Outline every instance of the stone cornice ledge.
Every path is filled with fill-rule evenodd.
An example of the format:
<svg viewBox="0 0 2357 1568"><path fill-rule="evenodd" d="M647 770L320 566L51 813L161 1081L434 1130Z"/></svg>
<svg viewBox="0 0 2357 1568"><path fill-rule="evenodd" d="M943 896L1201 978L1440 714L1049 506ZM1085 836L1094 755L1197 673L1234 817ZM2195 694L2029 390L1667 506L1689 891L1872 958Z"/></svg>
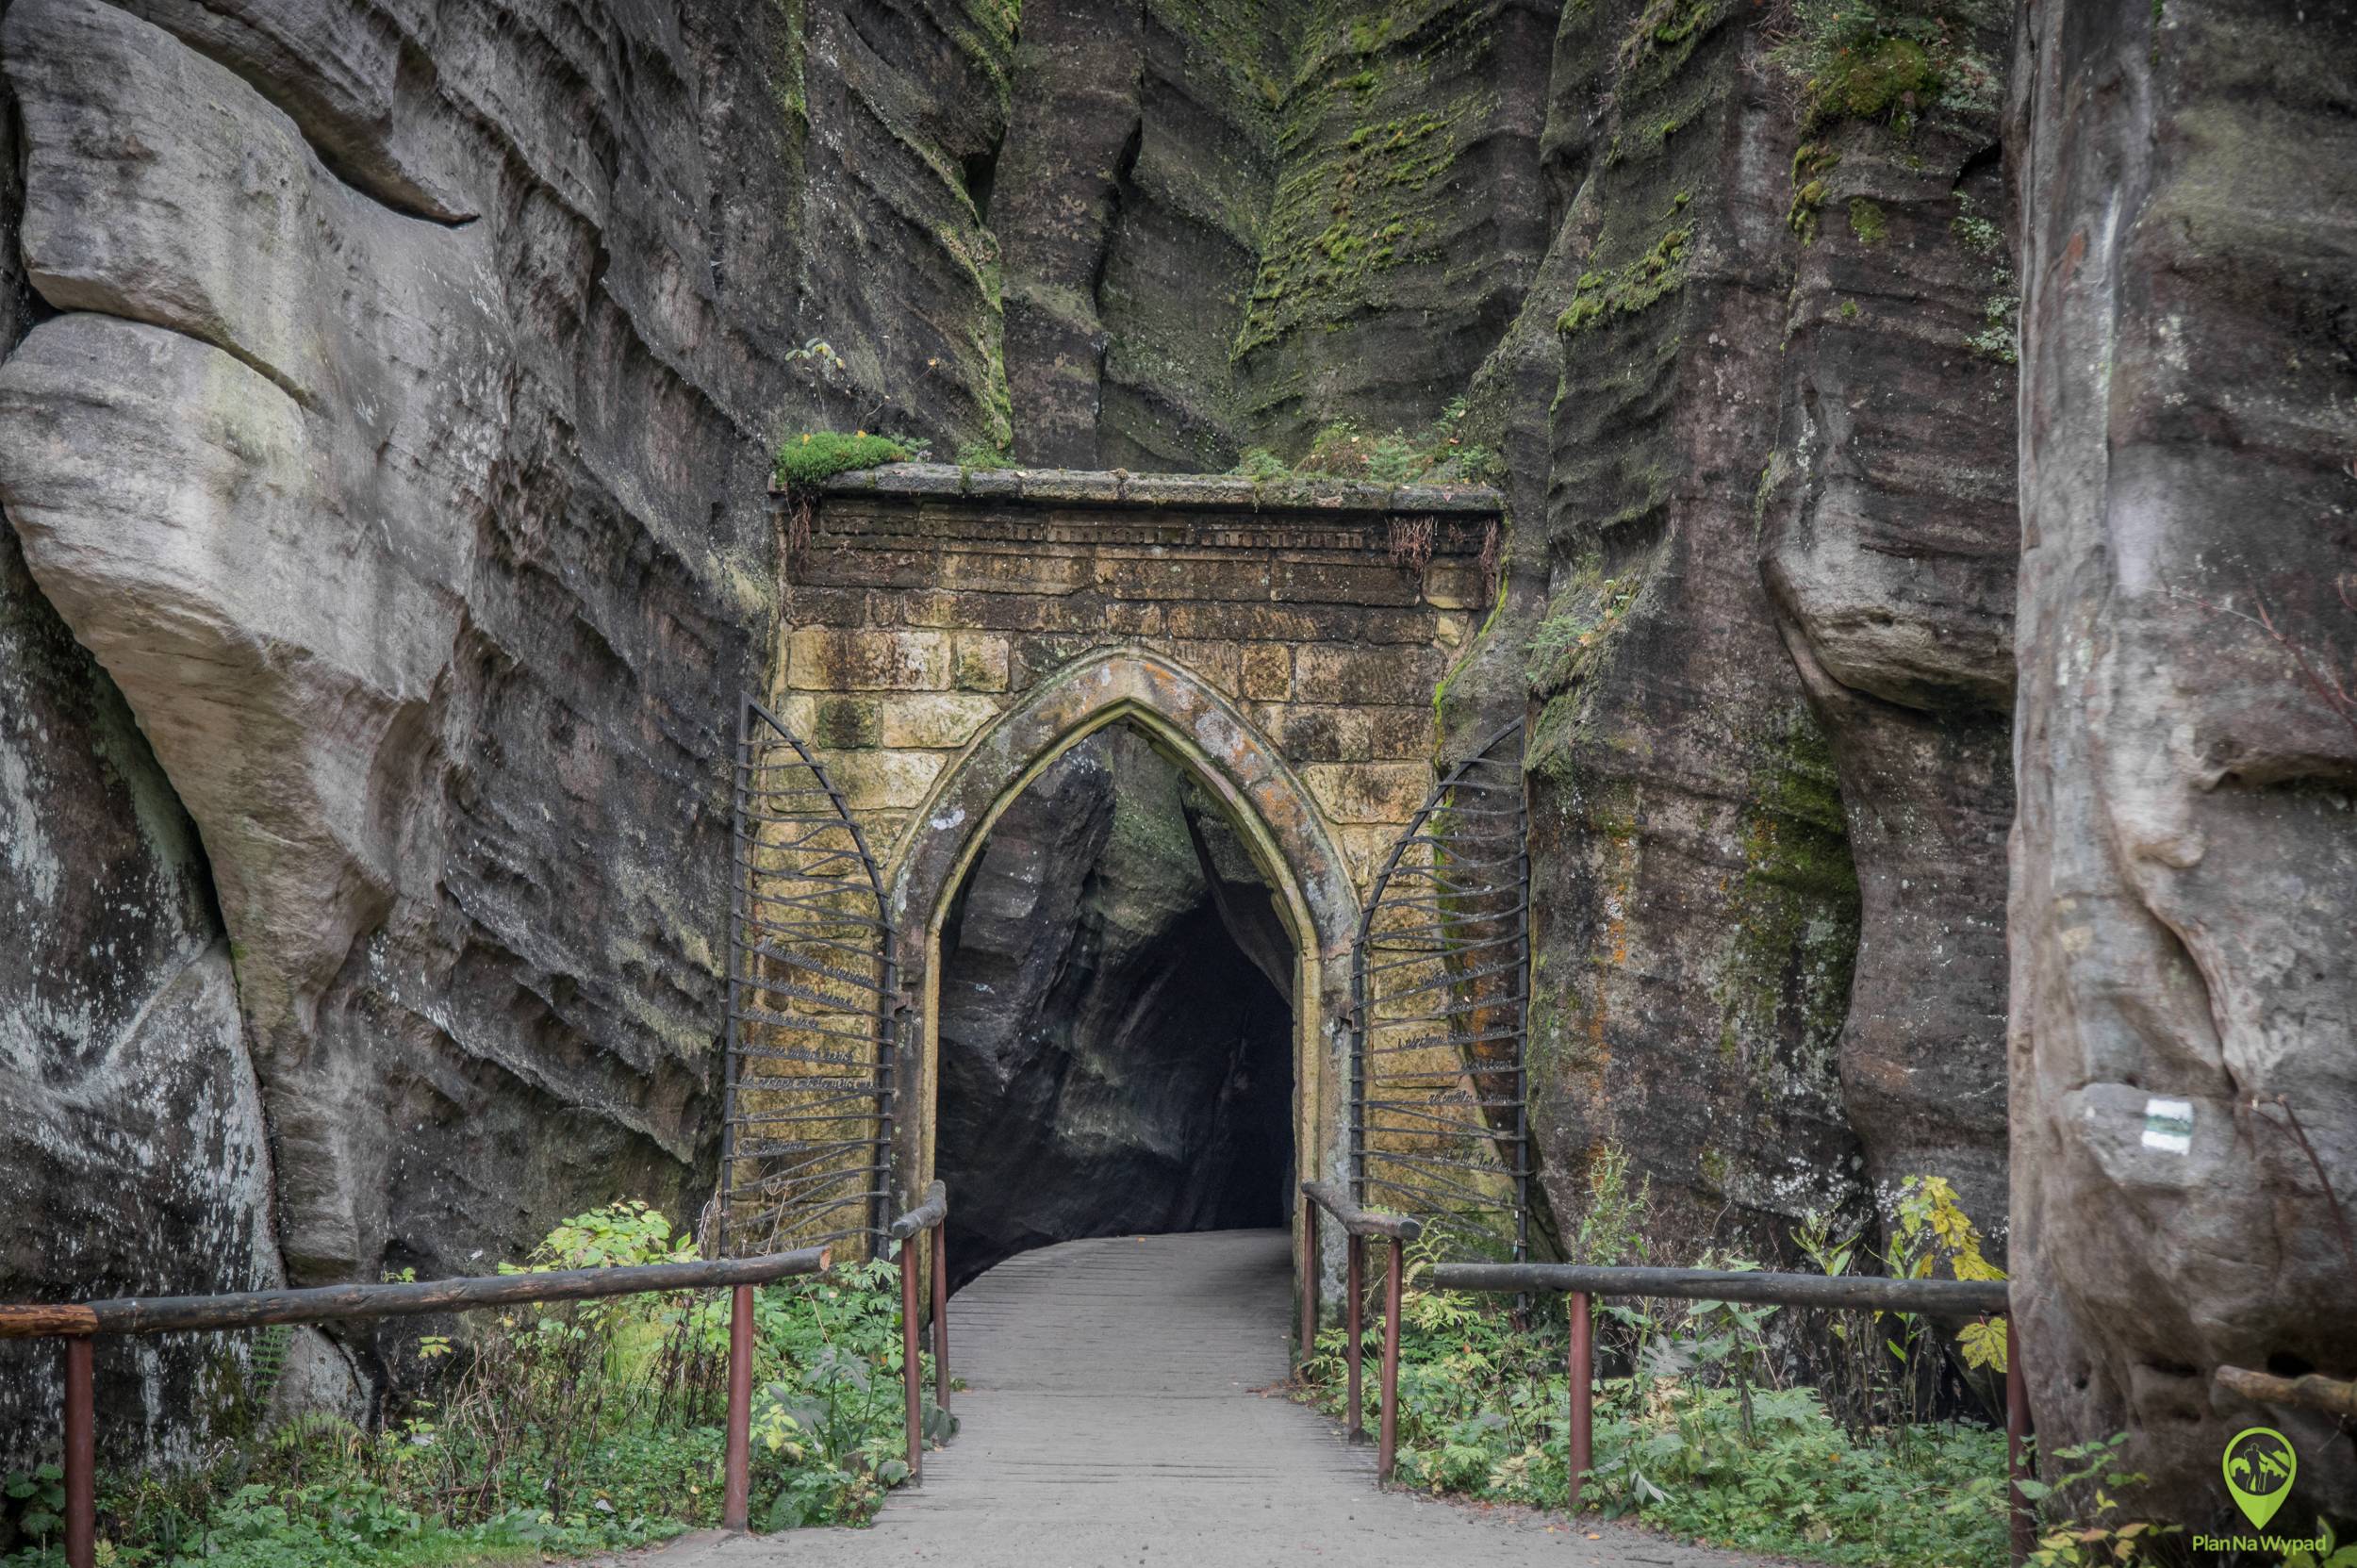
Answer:
<svg viewBox="0 0 2357 1568"><path fill-rule="evenodd" d="M902 463L839 474L816 487L822 495L919 499L950 497L1015 503L1256 511L1363 512L1495 516L1505 509L1502 493L1487 486L1399 486L1330 478L1303 478L1262 483L1244 476L1020 468L983 470L944 464Z"/></svg>

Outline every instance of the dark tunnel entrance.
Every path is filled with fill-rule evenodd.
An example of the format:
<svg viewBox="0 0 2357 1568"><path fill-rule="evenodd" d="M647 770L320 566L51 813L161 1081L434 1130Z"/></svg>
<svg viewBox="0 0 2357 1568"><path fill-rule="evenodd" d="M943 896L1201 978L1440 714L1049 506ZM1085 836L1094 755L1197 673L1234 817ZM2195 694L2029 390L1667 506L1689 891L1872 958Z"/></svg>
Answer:
<svg viewBox="0 0 2357 1568"><path fill-rule="evenodd" d="M947 1236L954 1287L1017 1252L1090 1236L1286 1226L1293 1182L1293 945L1273 896L1241 838L1212 798L1135 730L1117 723L1080 741L1050 766L1002 812L954 898L942 930L935 1168L954 1195Z"/></svg>

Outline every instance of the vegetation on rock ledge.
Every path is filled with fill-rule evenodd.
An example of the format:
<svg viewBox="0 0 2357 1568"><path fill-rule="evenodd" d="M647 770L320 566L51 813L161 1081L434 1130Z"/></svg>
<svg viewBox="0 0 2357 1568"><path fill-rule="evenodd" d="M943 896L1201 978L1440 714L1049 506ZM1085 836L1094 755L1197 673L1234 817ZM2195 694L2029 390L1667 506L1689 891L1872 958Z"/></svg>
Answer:
<svg viewBox="0 0 2357 1568"><path fill-rule="evenodd" d="M895 438L861 432L849 436L830 432L814 432L787 437L778 448L773 468L773 481L781 486L812 485L841 473L916 459L920 449Z"/></svg>
<svg viewBox="0 0 2357 1568"><path fill-rule="evenodd" d="M1503 457L1492 448L1473 438L1467 428L1468 403L1458 397L1424 431L1413 434L1398 430L1384 434L1368 431L1350 419L1334 421L1319 431L1299 461L1289 464L1267 448L1247 449L1233 471L1267 485L1310 476L1349 478L1392 485L1493 484L1503 477Z"/></svg>

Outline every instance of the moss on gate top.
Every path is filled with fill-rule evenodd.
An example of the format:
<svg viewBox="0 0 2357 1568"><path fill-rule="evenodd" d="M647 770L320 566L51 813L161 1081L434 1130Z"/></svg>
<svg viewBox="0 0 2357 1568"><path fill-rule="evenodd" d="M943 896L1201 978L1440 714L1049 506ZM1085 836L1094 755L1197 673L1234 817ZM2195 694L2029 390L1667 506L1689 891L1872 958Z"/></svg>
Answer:
<svg viewBox="0 0 2357 1568"><path fill-rule="evenodd" d="M895 438L860 432L850 436L831 432L810 432L785 437L780 444L773 462L772 481L774 486L815 486L841 473L907 461L919 454Z"/></svg>
<svg viewBox="0 0 2357 1568"><path fill-rule="evenodd" d="M1293 478L1263 483L1249 476L1019 468L981 470L933 463L898 463L853 471L840 471L814 485L827 495L865 495L913 499L959 497L1003 502L1255 511L1398 512L1479 519L1502 514L1505 500L1497 489L1480 485L1397 485L1324 477Z"/></svg>

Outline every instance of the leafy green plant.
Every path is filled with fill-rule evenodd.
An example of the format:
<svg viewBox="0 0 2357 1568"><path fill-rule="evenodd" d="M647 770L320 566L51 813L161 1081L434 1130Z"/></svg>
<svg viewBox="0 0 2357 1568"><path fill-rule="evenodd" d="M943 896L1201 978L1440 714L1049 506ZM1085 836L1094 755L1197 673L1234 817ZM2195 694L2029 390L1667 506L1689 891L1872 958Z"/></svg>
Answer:
<svg viewBox="0 0 2357 1568"><path fill-rule="evenodd" d="M994 470L1015 467L1012 454L1004 449L984 441L969 440L959 446L955 459L958 468L970 470Z"/></svg>
<svg viewBox="0 0 2357 1568"><path fill-rule="evenodd" d="M1788 22L1769 58L1797 91L1805 133L1843 119L1885 121L1904 136L1919 115L1936 107L1986 111L1996 107L1999 78L1992 65L1973 52L1973 34L1986 8L1975 0L1792 0Z"/></svg>
<svg viewBox="0 0 2357 1568"><path fill-rule="evenodd" d="M1851 1564L1927 1568L2002 1560L2005 1551L2005 1436L1989 1427L1942 1421L1852 1428L1800 1378L1811 1369L1779 1328L1786 1310L1745 1303L1604 1299L1596 1301L1599 1382L1592 1465L1583 1487L1582 1507L1717 1543ZM1403 1484L1492 1500L1560 1507L1567 1492L1565 1319L1559 1300L1535 1301L1519 1320L1497 1298L1459 1296L1428 1289L1430 1260L1411 1251L1402 1305L1398 1477ZM1590 1166L1588 1200L1564 1238L1570 1261L1605 1265L1650 1263L1651 1193L1623 1150L1607 1147ZM1989 1267L1947 1183L1925 1180L1907 1187L1893 1224L1898 1263L1958 1273ZM1346 1386L1343 1333L1324 1331L1304 1369L1302 1397L1342 1414ZM1362 1353L1379 1354L1383 1326L1370 1311ZM1722 1255L1703 1263L1739 1271L1754 1265ZM1858 1263L1854 1238L1846 1256L1829 1272L1847 1272ZM1376 1420L1371 1385L1362 1420Z"/></svg>
<svg viewBox="0 0 2357 1568"><path fill-rule="evenodd" d="M12 1473L0 1479L0 1497L6 1497L6 1509L0 1509L0 1516L20 1537L28 1537L40 1547L44 1547L62 1531L65 1498L61 1466L47 1462L29 1472Z"/></svg>
<svg viewBox="0 0 2357 1568"><path fill-rule="evenodd" d="M2153 1549L2165 1538L2180 1533L2179 1527L2112 1518L2120 1509L2111 1491L2143 1483L2145 1476L2118 1468L2127 1433L2056 1450L2047 1481L2024 1480L2019 1484L2023 1496L2034 1503L2049 1502L2085 1490L2090 1513L2060 1524L2041 1535L2028 1560L2036 1568L2135 1568L2160 1560Z"/></svg>
<svg viewBox="0 0 2357 1568"><path fill-rule="evenodd" d="M187 1472L101 1477L102 1560L124 1568L202 1561L215 1568L437 1568L444 1564L536 1561L641 1546L718 1520L728 1294L679 1293L529 1308L462 1319L458 1332L421 1336L415 1352L430 1373L427 1390L372 1430L321 1411L206 1445L204 1460ZM751 1477L753 1519L776 1527L810 1523L862 1524L907 1473L902 1446L898 1305L890 1264L874 1263L764 1287L754 1293L756 1431ZM656 1263L694 1257L694 1243L650 1205L624 1202L559 1224L515 1272ZM53 1568L61 1494L56 1466L6 1482L21 1551L0 1554L0 1568ZM945 1442L952 1423L928 1402L927 1439Z"/></svg>

